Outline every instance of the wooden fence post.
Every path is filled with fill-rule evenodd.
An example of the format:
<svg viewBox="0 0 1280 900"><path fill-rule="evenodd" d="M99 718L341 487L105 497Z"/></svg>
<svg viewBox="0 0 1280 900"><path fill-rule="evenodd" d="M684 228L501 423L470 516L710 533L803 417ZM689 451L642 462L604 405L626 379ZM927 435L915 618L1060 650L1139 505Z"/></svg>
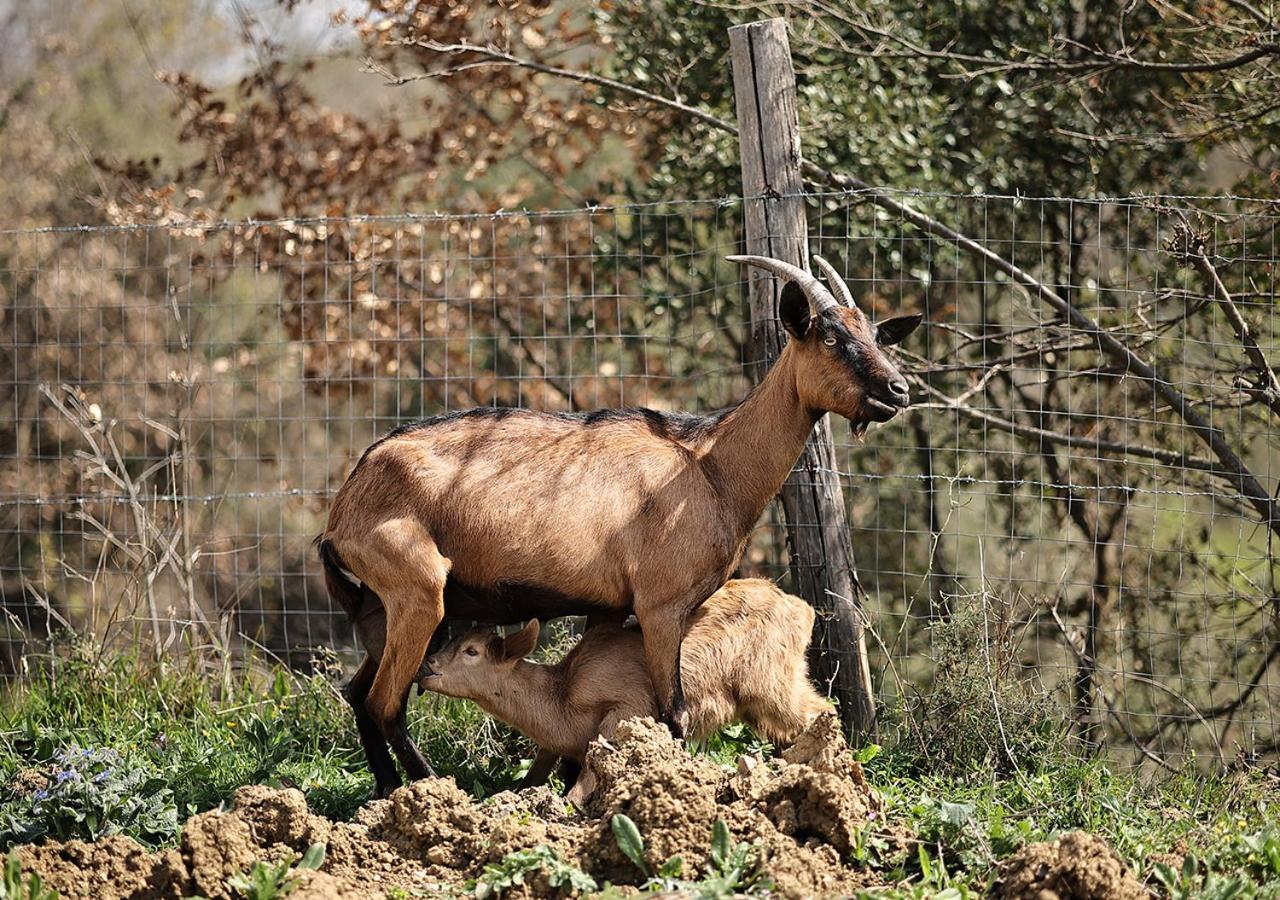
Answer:
<svg viewBox="0 0 1280 900"><path fill-rule="evenodd" d="M817 424L796 469L788 478L781 491L789 542L791 566L797 589L818 612L812 654L813 672L838 700L846 730L864 740L875 734L875 704L866 652L861 603L863 595L855 570L846 510L837 474L830 426L826 416ZM795 83L785 20L772 19L729 28L739 134L747 253L773 257L809 270ZM749 288L752 340L759 377L778 358L787 337L778 320L779 283L773 276L752 268Z"/></svg>

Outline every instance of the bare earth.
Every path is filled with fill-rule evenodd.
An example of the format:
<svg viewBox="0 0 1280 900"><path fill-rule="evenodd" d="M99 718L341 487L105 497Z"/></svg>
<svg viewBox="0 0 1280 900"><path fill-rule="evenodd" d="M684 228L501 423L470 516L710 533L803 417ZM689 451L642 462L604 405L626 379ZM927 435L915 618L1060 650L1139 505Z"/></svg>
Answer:
<svg viewBox="0 0 1280 900"><path fill-rule="evenodd" d="M393 886L421 894L461 884L513 851L545 845L601 882L636 886L643 878L619 850L609 823L620 812L636 822L654 869L673 854L685 859L684 877L696 877L709 849L713 822L723 818L736 840L754 841L779 894L789 897L842 896L883 882L876 872L846 865L858 830L884 810L845 746L833 716L824 716L773 766L745 757L731 774L703 758L691 757L664 727L644 718L622 724L612 742L593 745L587 758L600 780L592 805L582 814L570 814L563 800L545 788L503 793L479 804L447 778L422 780L362 808L353 821L336 823L310 813L299 790L249 786L237 790L230 810L205 812L188 820L178 847L150 853L131 839L116 836L93 844L77 841L24 846L19 851L24 871L36 871L64 898L230 898L225 879L261 861L295 857L317 841L328 846L322 870L304 872L290 900L384 897ZM1126 898L1146 896L1107 846L1088 835L1072 834L1056 842L1029 846L1007 862L998 891L1005 898ZM556 892L537 875L504 896L553 896Z"/></svg>
<svg viewBox="0 0 1280 900"><path fill-rule="evenodd" d="M1136 879L1126 864L1104 840L1084 832L1070 832L1053 841L1028 845L1004 862L995 895L1006 900L1147 900L1151 895Z"/></svg>

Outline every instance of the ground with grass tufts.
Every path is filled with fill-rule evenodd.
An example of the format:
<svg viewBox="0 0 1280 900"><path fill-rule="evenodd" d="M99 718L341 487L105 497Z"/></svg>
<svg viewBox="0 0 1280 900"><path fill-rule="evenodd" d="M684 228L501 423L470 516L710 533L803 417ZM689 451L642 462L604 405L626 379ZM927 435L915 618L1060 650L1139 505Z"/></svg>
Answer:
<svg viewBox="0 0 1280 900"><path fill-rule="evenodd" d="M122 660L81 645L60 651L33 675L13 685L0 703L0 849L18 848L5 873L6 896L31 896L31 878L67 897L281 897L534 896L666 892L708 897L748 894L905 897L1073 897L1280 898L1280 788L1274 771L1245 766L1209 777L1193 771L1152 782L1110 771L1101 761L1075 759L1061 742L1049 741L1042 712L1002 720L1001 743L1024 741L1035 748L1012 765L971 738L945 755L924 752L908 716L895 727L906 739L847 750L830 720L823 720L788 753L775 759L740 729L729 729L692 755L652 723L633 723L590 754L602 786L587 811L573 816L549 789L511 793L532 751L528 744L463 703L428 697L413 704L411 727L427 754L454 777L420 782L375 802L352 720L337 690L342 673L331 659L304 677L270 666L246 666L235 676L196 665ZM970 709L968 734L980 736L982 711Z"/></svg>

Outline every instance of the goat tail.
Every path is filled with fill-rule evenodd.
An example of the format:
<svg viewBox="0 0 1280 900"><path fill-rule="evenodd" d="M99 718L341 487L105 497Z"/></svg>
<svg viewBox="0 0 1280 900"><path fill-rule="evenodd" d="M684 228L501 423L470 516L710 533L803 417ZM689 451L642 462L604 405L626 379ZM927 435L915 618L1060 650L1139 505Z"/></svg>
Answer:
<svg viewBox="0 0 1280 900"><path fill-rule="evenodd" d="M315 544L323 567L326 587L331 599L340 605L347 614L350 620L355 621L363 608L365 587L357 582L354 577L347 569L332 542L322 535L316 538Z"/></svg>

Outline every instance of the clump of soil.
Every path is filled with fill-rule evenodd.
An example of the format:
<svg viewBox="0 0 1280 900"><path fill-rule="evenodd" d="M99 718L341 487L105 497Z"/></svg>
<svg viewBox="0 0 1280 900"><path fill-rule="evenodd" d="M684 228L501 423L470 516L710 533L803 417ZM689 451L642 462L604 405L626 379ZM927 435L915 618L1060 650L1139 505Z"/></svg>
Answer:
<svg viewBox="0 0 1280 900"><path fill-rule="evenodd" d="M996 896L1008 900L1146 900L1150 895L1136 879L1124 862L1104 840L1085 832L1070 832L1053 841L1030 844L1002 864L1000 879L996 887Z"/></svg>
<svg viewBox="0 0 1280 900"><path fill-rule="evenodd" d="M129 837L113 836L91 843L75 840L64 843L49 843L18 848L23 872L39 872L47 886L57 890L62 898L124 897L146 900L181 897L189 894L185 868L178 851L171 849L153 853Z"/></svg>
<svg viewBox="0 0 1280 900"><path fill-rule="evenodd" d="M848 752L833 716L821 718L784 758L772 764L744 756L735 772L726 772L706 759L691 757L664 727L646 718L623 723L610 741L593 744L586 761L597 779L597 788L585 812L571 815L563 799L543 788L503 793L479 804L447 778L421 780L361 809L352 822L335 823L310 813L301 792L254 786L238 789L229 809L206 812L188 819L178 848L151 853L130 839L117 837L91 844L76 841L28 846L19 850L24 868L38 873L65 898L165 900L197 894L216 900L231 897L225 880L258 862L295 859L314 842L327 845L326 859L320 871L301 872L290 899L384 897L392 887L410 891L463 883L513 851L545 845L598 880L623 885L641 883L643 876L618 848L609 823L617 813L631 817L642 834L649 863L655 869L675 854L684 859L684 877L697 878L705 870L714 822L722 818L736 840L758 845L760 862L783 896L839 895L880 882L875 873L846 866L854 835L881 806ZM536 873L509 896L551 896L556 892Z"/></svg>
<svg viewBox="0 0 1280 900"><path fill-rule="evenodd" d="M3 788L4 793L9 796L27 796L39 790L46 789L50 786L50 780L48 775L37 769L23 769L14 773L8 783Z"/></svg>
<svg viewBox="0 0 1280 900"><path fill-rule="evenodd" d="M704 758L690 757L681 745L672 740L666 727L646 718L621 723L611 742L596 742L588 751L587 764L595 774L598 783L589 808L597 819L587 870L605 872L613 880L626 877L627 871L634 868L616 845L610 826L613 815L624 814L633 819L645 841L645 857L655 871L672 855L690 861L705 857L715 819L721 814L716 805L722 776L719 767Z"/></svg>

